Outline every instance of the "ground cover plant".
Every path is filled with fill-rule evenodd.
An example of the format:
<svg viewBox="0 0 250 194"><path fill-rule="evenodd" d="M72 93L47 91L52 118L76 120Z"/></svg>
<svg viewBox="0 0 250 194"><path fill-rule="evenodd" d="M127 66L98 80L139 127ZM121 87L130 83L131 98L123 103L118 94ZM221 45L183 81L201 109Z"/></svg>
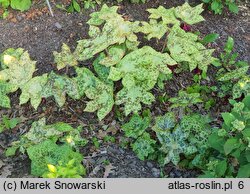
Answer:
<svg viewBox="0 0 250 194"><path fill-rule="evenodd" d="M87 163L82 163L85 159L84 150L91 145L91 149L98 150L102 144L118 143L121 147L132 149L139 159L145 161L155 161L162 170L161 177L169 176L164 170L169 165L195 172L195 177L250 177L249 165L250 161L249 141L250 87L249 66L248 62L237 59L238 55L234 50L234 38L228 37L223 49L218 53L217 48L210 46L218 39L218 34L200 35L192 30L195 25L204 21L203 13L203 3L192 7L188 2L179 6L168 8L161 6L147 9L149 19L145 20L128 19L121 14L118 6L102 5L100 9L90 14L88 21L88 35L78 40L74 49L67 43L63 43L60 49L52 53L54 59L53 70L45 73L37 73L37 63L24 48L7 48L0 54L0 104L2 111L14 110L13 94L19 107L27 106L34 111L49 111L45 101L55 102L53 106L63 111L67 106L77 117L76 121L87 113L98 120L98 129L93 129L93 125L87 125L82 122L48 122L50 118L47 114L41 114L36 120L13 116L10 119L7 115L1 116L0 132L4 137L8 137L8 132L16 130L25 123L28 128L5 147L4 153L7 158L14 158L22 155L28 157L30 173L33 177L64 178L79 178L87 175ZM173 94L167 87L185 74L189 76L190 83L179 88ZM105 165L105 176L109 175L111 167L109 161L102 161ZM216 114L212 114L214 106L222 102L226 104L223 110L220 106ZM69 104L80 104L81 114L74 111ZM119 132L123 137L118 140L114 136ZM93 134L91 138L85 135L89 132ZM158 47L159 42L164 43ZM158 109L162 109L159 114Z"/></svg>

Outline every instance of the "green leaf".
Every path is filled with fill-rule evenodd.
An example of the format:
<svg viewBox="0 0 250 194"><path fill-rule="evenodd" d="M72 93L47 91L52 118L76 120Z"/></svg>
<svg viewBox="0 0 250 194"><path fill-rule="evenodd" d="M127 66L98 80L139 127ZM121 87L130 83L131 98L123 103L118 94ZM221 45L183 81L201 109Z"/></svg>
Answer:
<svg viewBox="0 0 250 194"><path fill-rule="evenodd" d="M56 129L53 125L47 126L46 125L46 119L44 118L41 119L32 123L32 125L29 131L21 137L23 143L24 141L26 145L23 146L26 148L30 146L28 145L32 145L40 143L48 139L50 139L56 141L61 136L62 136L64 131L60 131Z"/></svg>
<svg viewBox="0 0 250 194"><path fill-rule="evenodd" d="M8 0L0 0L0 3L3 8L8 8L10 4L10 1Z"/></svg>
<svg viewBox="0 0 250 194"><path fill-rule="evenodd" d="M211 8L215 13L216 14L221 14L222 12L223 6L222 2L218 1L219 0L214 0L211 4Z"/></svg>
<svg viewBox="0 0 250 194"><path fill-rule="evenodd" d="M156 20L161 19L163 24L165 25L170 24L175 24L179 25L180 23L180 22L176 17L174 13L175 9L176 8L166 9L162 6L160 6L156 9L152 8L147 10L150 14L149 18L151 19L155 19Z"/></svg>
<svg viewBox="0 0 250 194"><path fill-rule="evenodd" d="M125 56L115 67L111 67L109 78L114 81L118 81L118 80L122 79L123 86L129 89L140 83L140 87L145 88L145 90L149 90L153 88L156 83L160 73L171 74L171 70L166 65L173 65L177 63L166 53L160 53L156 51L152 48L148 46L145 46L140 49L134 51Z"/></svg>
<svg viewBox="0 0 250 194"><path fill-rule="evenodd" d="M234 39L232 37L228 37L228 39L225 45L224 49L227 53L231 53L233 49L234 45Z"/></svg>
<svg viewBox="0 0 250 194"><path fill-rule="evenodd" d="M10 100L8 96L6 95L8 94L15 91L16 89L17 88L13 85L7 82L1 81L0 79L0 107L9 108L11 107L10 102Z"/></svg>
<svg viewBox="0 0 250 194"><path fill-rule="evenodd" d="M198 67L200 69L204 72L206 73L208 67L215 59L215 58L211 56L214 51L213 49L207 49L199 42L198 41L198 36L192 33L182 30L179 25L174 25L176 26L173 26L168 36L168 39L167 46L170 52L172 58L178 62L179 63L184 62L188 62L190 71L191 71Z"/></svg>
<svg viewBox="0 0 250 194"><path fill-rule="evenodd" d="M231 113L225 112L227 113L223 113L221 114L224 121L226 125L230 127L231 125L232 127L231 123L236 119L232 113Z"/></svg>
<svg viewBox="0 0 250 194"><path fill-rule="evenodd" d="M237 138L232 138L228 139L224 145L224 150L226 155L230 154L232 151L240 146L240 144Z"/></svg>
<svg viewBox="0 0 250 194"><path fill-rule="evenodd" d="M223 137L218 136L218 133L216 132L212 133L208 138L208 142L210 147L220 152L220 153L224 153L224 147L225 141Z"/></svg>
<svg viewBox="0 0 250 194"><path fill-rule="evenodd" d="M30 98L31 104L35 109L37 109L42 99L45 86L48 80L47 75L48 74L43 74L45 75L35 77L28 81L25 85L21 87L22 93L20 97L20 105L27 103L29 100Z"/></svg>
<svg viewBox="0 0 250 194"><path fill-rule="evenodd" d="M105 58L105 54L103 53L101 53L94 61L93 63L94 69L97 74L99 79L103 82L112 86L114 85L112 84L114 84L112 80L108 79L109 74L110 72L110 68L100 64L100 61Z"/></svg>
<svg viewBox="0 0 250 194"><path fill-rule="evenodd" d="M105 21L106 20L113 19L113 17L117 16L117 14L118 6L115 6L109 7L105 4L104 4L99 12L95 12L91 14L90 15L91 18L87 23L90 25L98 26L104 23Z"/></svg>
<svg viewBox="0 0 250 194"><path fill-rule="evenodd" d="M245 107L248 107L246 108L250 109L250 95L246 95L242 102L244 103Z"/></svg>
<svg viewBox="0 0 250 194"><path fill-rule="evenodd" d="M232 91L233 97L233 99L240 98L242 95L243 94L246 96L250 94L250 76L245 76L237 82L233 87Z"/></svg>
<svg viewBox="0 0 250 194"><path fill-rule="evenodd" d="M15 156L16 152L18 148L18 147L13 146L9 148L7 148L6 152L5 150L5 155L6 157Z"/></svg>
<svg viewBox="0 0 250 194"><path fill-rule="evenodd" d="M122 128L125 133L126 137L130 137L135 139L142 135L149 126L150 122L150 119L148 117L142 118L138 115L133 115L129 122L123 125Z"/></svg>
<svg viewBox="0 0 250 194"><path fill-rule="evenodd" d="M120 61L123 57L125 55L126 51L125 45L116 45L109 47L107 50L107 56L101 60L100 59L100 64L101 64L107 67L113 66L120 62Z"/></svg>
<svg viewBox="0 0 250 194"><path fill-rule="evenodd" d="M217 176L219 177L223 177L225 175L227 168L227 160L222 160L224 161L220 161L216 166L216 167L215 171Z"/></svg>
<svg viewBox="0 0 250 194"><path fill-rule="evenodd" d="M246 128L242 131L242 135L243 134L245 138L250 138L250 127Z"/></svg>
<svg viewBox="0 0 250 194"><path fill-rule="evenodd" d="M9 119L8 117L4 116L3 117L3 121L4 125L7 129L11 129L15 128L20 121L20 119L19 118L15 118Z"/></svg>
<svg viewBox="0 0 250 194"><path fill-rule="evenodd" d="M31 0L11 0L11 6L14 10L15 9L22 11L25 11L29 9L32 3Z"/></svg>
<svg viewBox="0 0 250 194"><path fill-rule="evenodd" d="M168 112L170 113L166 113L164 116L160 116L156 117L156 121L154 126L153 129L155 132L164 131L168 131L172 130L175 126L177 121L174 114L172 113L174 112Z"/></svg>
<svg viewBox="0 0 250 194"><path fill-rule="evenodd" d="M116 97L116 105L125 104L125 114L127 115L132 112L137 113L141 108L141 102L145 104L150 104L154 101L154 97L151 93L147 92L154 87L157 82L160 73L167 74L172 74L171 70L168 68L166 64L173 65L177 63L166 53L160 53L148 46L142 48L131 52L122 59L115 67L111 67L109 78L114 81L122 80L123 89L119 91Z"/></svg>
<svg viewBox="0 0 250 194"><path fill-rule="evenodd" d="M133 150L137 155L139 159L144 160L150 155L148 154L150 154L154 153L155 149L154 151L153 145L157 142L155 140L151 139L149 134L145 132L142 136L137 139L132 145Z"/></svg>
<svg viewBox="0 0 250 194"><path fill-rule="evenodd" d="M247 72L249 68L248 66L244 66L246 67L242 67L237 69L224 74L217 80L222 81L228 81L241 78L245 75L246 75Z"/></svg>
<svg viewBox="0 0 250 194"><path fill-rule="evenodd" d="M35 66L36 62L31 60L29 55L28 52L20 48L16 49L9 49L5 51L2 55L2 59L3 65L6 68L1 71L0 72L0 80L6 81L16 87L16 89L22 86L30 80L35 70Z"/></svg>
<svg viewBox="0 0 250 194"><path fill-rule="evenodd" d="M151 19L150 19L149 23L145 22L141 22L142 26L140 30L142 33L147 34L147 39L149 40L153 38L161 39L165 34L168 30L168 29L165 24L161 22L162 23L158 23L157 20Z"/></svg>
<svg viewBox="0 0 250 194"><path fill-rule="evenodd" d="M187 108L185 107L191 106L198 103L203 102L201 98L200 97L200 93L191 93L189 94L185 91L180 90L178 94L178 97L168 99L170 100L168 101L172 103L171 108L182 107Z"/></svg>
<svg viewBox="0 0 250 194"><path fill-rule="evenodd" d="M205 20L201 15L204 9L202 8L203 4L200 4L195 7L191 7L186 1L182 6L179 6L175 8L175 13L176 17L181 19L188 24L192 25L200 22Z"/></svg>
<svg viewBox="0 0 250 194"><path fill-rule="evenodd" d="M78 12L82 11L81 10L81 8L79 4L76 0L74 0L72 1L74 9Z"/></svg>
<svg viewBox="0 0 250 194"><path fill-rule="evenodd" d="M191 7L188 3L186 3L181 6L174 8L167 9L162 6L159 6L156 10L155 8L149 9L147 10L150 14L149 18L150 18L149 24L148 22L141 22L142 26L139 30L143 33L146 34L148 39L155 38L160 39L172 28L168 27L172 25L180 26L180 21L176 18L178 18L182 19L185 23L189 24L193 24L198 23L204 20L204 18L200 15L203 10L202 8L202 4L199 5L195 7Z"/></svg>
<svg viewBox="0 0 250 194"><path fill-rule="evenodd" d="M233 2L229 2L231 3L228 3L228 7L230 11L237 14L239 10L238 6Z"/></svg>
<svg viewBox="0 0 250 194"><path fill-rule="evenodd" d="M137 86L130 89L128 89L124 88L117 93L115 103L118 105L125 104L125 114L126 116L130 114L131 112L136 113L138 113L141 109L141 103L143 103L149 105L155 100L155 98L151 93L144 90L143 88Z"/></svg>
<svg viewBox="0 0 250 194"><path fill-rule="evenodd" d="M246 150L245 153L246 158L249 163L250 161L250 150ZM250 136L249 135L249 137L250 137Z"/></svg>
<svg viewBox="0 0 250 194"><path fill-rule="evenodd" d="M102 30L99 30L98 34L97 34L89 39L86 39L78 41L78 44L74 54L78 56L78 60L83 61L91 58L98 53L102 52L110 46L116 44L120 44L124 43L128 40L136 45L138 45L137 37L135 33L139 32L139 22L135 22L125 21L121 14L116 13L118 7L114 6L113 7L109 7L104 4L100 12L96 12L91 15L91 19L87 22L91 25L98 26L104 23Z"/></svg>
<svg viewBox="0 0 250 194"><path fill-rule="evenodd" d="M239 169L237 176L237 178L249 178L250 176L250 164L246 164L246 165L241 166Z"/></svg>
<svg viewBox="0 0 250 194"><path fill-rule="evenodd" d="M66 98L66 94L68 94L71 98L75 99L79 99L80 98L78 90L77 84L74 80L69 78L65 76L61 76L56 74L52 71L48 76L48 81L45 86L43 91L42 92L42 96L46 98L53 96L54 96L55 100L60 107L61 107L65 104Z"/></svg>
<svg viewBox="0 0 250 194"><path fill-rule="evenodd" d="M215 33L211 33L211 34L206 35L201 42L203 42L201 43L205 45L212 42L214 42L217 38L218 40L219 34Z"/></svg>
<svg viewBox="0 0 250 194"><path fill-rule="evenodd" d="M57 68L58 70L62 69L67 66L74 66L78 65L77 58L73 53L72 55L70 48L65 44L63 44L62 47L62 49L61 53L55 52L53 52L55 59L55 63L57 64Z"/></svg>
<svg viewBox="0 0 250 194"><path fill-rule="evenodd" d="M113 95L113 86L105 83L100 80L94 76L94 75L91 71L86 68L76 68L77 76L74 80L75 80L78 86L78 90L81 97L85 94L88 98L92 100L88 102L86 107L84 111L91 112L93 112L97 111L97 115L99 119L100 120L101 120L111 111L114 104Z"/></svg>
<svg viewBox="0 0 250 194"><path fill-rule="evenodd" d="M83 158L81 154L73 151L71 147L67 145L58 145L54 142L50 140L47 140L33 146L30 146L27 150L28 155L31 161L31 174L38 177L43 175L47 170L47 164L51 164L55 166L59 164L59 162L63 165L67 165L69 161L73 159L76 161L75 165L81 164Z"/></svg>

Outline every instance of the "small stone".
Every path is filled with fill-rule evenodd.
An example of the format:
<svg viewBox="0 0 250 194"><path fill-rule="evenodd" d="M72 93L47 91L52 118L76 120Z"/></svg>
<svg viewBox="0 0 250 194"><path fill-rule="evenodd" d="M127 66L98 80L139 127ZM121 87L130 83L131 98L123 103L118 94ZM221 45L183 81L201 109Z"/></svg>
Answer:
<svg viewBox="0 0 250 194"><path fill-rule="evenodd" d="M153 164L151 162L147 162L147 166L150 168L153 168Z"/></svg>
<svg viewBox="0 0 250 194"><path fill-rule="evenodd" d="M56 28L60 30L62 29L62 25L60 23L56 22L55 25Z"/></svg>
<svg viewBox="0 0 250 194"><path fill-rule="evenodd" d="M34 26L33 31L35 34L38 30L38 28L36 27L35 28Z"/></svg>
<svg viewBox="0 0 250 194"><path fill-rule="evenodd" d="M152 172L154 177L160 177L160 170L156 168L152 168Z"/></svg>

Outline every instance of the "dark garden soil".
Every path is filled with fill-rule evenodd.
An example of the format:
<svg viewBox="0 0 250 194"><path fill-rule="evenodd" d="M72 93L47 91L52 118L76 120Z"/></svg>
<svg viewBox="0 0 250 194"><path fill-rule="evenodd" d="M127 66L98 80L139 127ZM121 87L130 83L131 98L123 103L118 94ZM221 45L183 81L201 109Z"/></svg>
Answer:
<svg viewBox="0 0 250 194"><path fill-rule="evenodd" d="M195 177L198 172L179 169L170 165L164 169L160 169L156 162L148 161L140 161L132 151L118 146L122 141L123 135L120 129L119 123L115 121L114 113L110 113L103 122L99 122L94 114L83 112L86 103L84 103L85 99L76 102L70 99L68 99L66 104L61 108L57 107L52 98L44 100L36 112L29 104L19 106L18 98L20 91L12 94L12 109L4 109L0 110L0 116L7 115L10 117L20 117L24 121L11 132L0 134L0 177L29 177L30 163L26 156L22 155L11 159L4 158L3 153L4 149L13 141L17 140L19 136L28 130L32 122L42 117L46 117L48 123L63 121L76 126L80 124L84 126L83 136L87 137L98 136L100 139L108 133L116 138L116 143L104 143L97 149L92 144L82 150L83 155L85 156L84 163L87 168L87 172L88 177L160 177L162 172L169 177ZM76 41L87 37L88 27L86 22L89 18L89 13L95 10L84 11L82 14L77 13L69 14L54 7L54 11L55 17L51 17L43 1L38 1L39 3L26 13L11 11L9 18L6 20L0 20L0 53L6 49L11 47L16 48L21 47L29 51L32 59L37 61L37 68L36 75L40 75L56 69L53 60L53 51L59 51L61 47L62 43L67 43L73 50L76 45ZM215 15L206 10L203 14L206 20L193 29L201 32L201 36L211 33L219 33L220 37L218 41L209 46L216 48L222 48L228 36L232 36L235 40L235 49L239 54L239 58L243 60L250 61L250 12L249 6L244 3L240 7L240 11L238 15L234 15L227 13L223 15ZM162 5L168 8L182 4L185 0L176 0L172 1L160 0L155 0L145 4L140 4L136 5L127 3L122 3L120 7L120 11L124 16L131 20L147 20L148 15L145 9ZM168 95L174 96L179 89L189 85L191 81L189 75L181 75L174 77L174 81L166 87ZM158 105L157 101L153 108L153 114L157 115L163 113L166 109L165 105ZM160 51L163 46L163 43L151 41L150 45ZM90 64L90 60L81 64L86 66ZM198 4L199 1L191 1L191 4ZM104 125L108 130L102 129Z"/></svg>

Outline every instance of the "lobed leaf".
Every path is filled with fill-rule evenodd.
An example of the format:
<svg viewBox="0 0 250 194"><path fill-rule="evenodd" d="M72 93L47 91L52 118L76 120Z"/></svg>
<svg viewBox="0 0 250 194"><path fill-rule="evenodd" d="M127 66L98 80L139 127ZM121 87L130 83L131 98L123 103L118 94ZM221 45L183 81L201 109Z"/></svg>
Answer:
<svg viewBox="0 0 250 194"><path fill-rule="evenodd" d="M58 71L59 70L65 68L67 66L74 66L78 65L77 58L78 57L73 54L72 53L69 47L65 44L63 44L62 47L62 49L60 53L56 52L53 52L54 56L55 59L54 59L57 66Z"/></svg>
<svg viewBox="0 0 250 194"><path fill-rule="evenodd" d="M43 91L42 92L42 96L46 98L53 96L58 105L61 107L65 104L66 98L66 94L68 94L71 98L75 99L79 99L80 98L78 89L77 84L74 80L69 78L65 76L61 76L56 74L52 71L48 76L48 80L44 87Z"/></svg>
<svg viewBox="0 0 250 194"><path fill-rule="evenodd" d="M15 50L13 49L9 49L5 51L2 55L2 60L4 69L0 72L0 80L5 81L6 81L16 87L16 89L17 89L22 86L31 79L33 74L35 70L35 66L36 62L31 60L29 55L28 52L20 48L19 48Z"/></svg>
<svg viewBox="0 0 250 194"><path fill-rule="evenodd" d="M29 100L30 98L31 104L35 109L37 109L43 97L43 92L45 88L45 86L48 80L47 74L43 74L45 75L35 77L29 80L26 84L21 87L22 93L20 97L20 105L27 103Z"/></svg>

